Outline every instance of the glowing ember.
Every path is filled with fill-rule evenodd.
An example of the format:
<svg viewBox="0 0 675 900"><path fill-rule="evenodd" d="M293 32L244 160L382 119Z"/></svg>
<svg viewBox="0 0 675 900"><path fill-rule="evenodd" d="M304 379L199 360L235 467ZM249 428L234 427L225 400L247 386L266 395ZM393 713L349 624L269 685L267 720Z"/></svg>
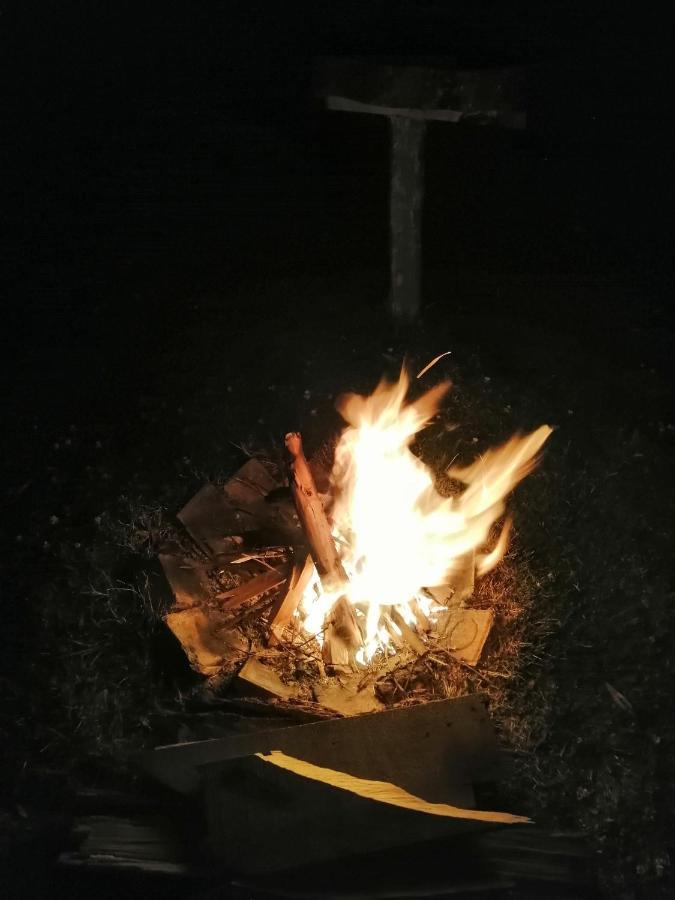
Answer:
<svg viewBox="0 0 675 900"><path fill-rule="evenodd" d="M436 490L432 473L409 449L413 438L430 421L451 384L445 381L411 404L404 402L410 382L403 371L397 383L382 382L369 397L352 394L341 397L337 407L348 424L337 446L332 477L332 513L333 535L350 582L338 594L323 591L317 576L305 590L301 611L303 629L321 641L324 619L339 596L348 596L365 639L357 658L365 663L379 650L390 651L402 634L397 620L416 627L433 624L444 607L437 605L423 589L446 583L467 552L483 548L492 526L505 512L504 497L536 466L537 454L552 430L546 425L525 436L514 436L504 446L490 451L466 468L451 468L447 475L467 485L461 496L444 498ZM508 519L493 551L477 555L476 574L483 575L498 563L507 549L509 524Z"/></svg>

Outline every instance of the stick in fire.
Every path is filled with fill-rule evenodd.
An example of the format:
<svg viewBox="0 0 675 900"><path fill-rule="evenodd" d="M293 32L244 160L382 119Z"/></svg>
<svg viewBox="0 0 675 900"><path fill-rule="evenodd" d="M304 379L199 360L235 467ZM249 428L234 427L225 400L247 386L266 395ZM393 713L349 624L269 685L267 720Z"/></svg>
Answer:
<svg viewBox="0 0 675 900"><path fill-rule="evenodd" d="M311 554L324 589L332 593L339 593L348 580L346 573L338 555L329 524L310 469L303 452L301 435L295 431L286 435L285 444L290 456L290 485L299 519L308 543ZM340 596L326 616L322 653L325 662L337 667L355 668L355 655L363 640L352 606L345 596Z"/></svg>

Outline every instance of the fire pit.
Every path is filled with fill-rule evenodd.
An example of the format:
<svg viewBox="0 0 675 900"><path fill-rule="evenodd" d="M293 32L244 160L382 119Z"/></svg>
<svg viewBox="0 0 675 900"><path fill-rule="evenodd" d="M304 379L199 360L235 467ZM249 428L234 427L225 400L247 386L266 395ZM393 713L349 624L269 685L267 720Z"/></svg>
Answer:
<svg viewBox="0 0 675 900"><path fill-rule="evenodd" d="M505 497L534 466L550 430L546 425L506 443L463 467L452 466L440 481L410 449L415 435L434 417L450 383L442 383L409 402L410 379L404 371L395 383L382 382L370 396L343 395L337 406L347 424L337 439L307 460L299 433L286 434L284 464L251 458L224 486L205 485L178 515L192 543L171 548L160 557L175 599L164 620L178 638L195 670L207 677L217 693L236 684L264 692L266 719L241 721L238 709L229 698L212 698L217 716L226 709L237 708L236 721L215 734L149 748L135 760L148 775L202 808L203 831L196 838L204 854L191 860L194 834L175 842L176 818L123 822L97 817L82 823L89 837L77 853L65 859L71 865L107 865L223 876L234 872L240 885L267 896L331 896L336 878L345 882L340 896L351 896L364 878L388 886L382 896L401 896L400 885L408 878L427 896L460 889L512 890L524 879L542 885L573 883L580 854L575 845L567 859L559 838L533 829L528 817L505 810L495 789L505 775L505 760L481 695L448 690L447 673L453 669L474 671L493 621L493 609L472 606L474 582L500 563L509 541ZM299 725L267 714L290 706ZM431 862L418 870L423 845Z"/></svg>
<svg viewBox="0 0 675 900"><path fill-rule="evenodd" d="M482 455L468 466L449 468L441 491L432 471L410 450L413 439L434 417L451 383L442 382L409 402L410 378L404 370L394 383L382 381L370 396L351 394L340 397L336 406L347 424L337 439L308 461L298 432L286 435L288 468L252 458L222 488L206 484L178 515L194 542L194 550L161 554L160 559L176 600L164 620L182 644L193 668L222 685L237 677L275 700L348 716L430 698L424 679L437 679L449 665L472 667L478 662L493 621L493 610L469 606L475 580L498 565L507 548L511 518L505 515L505 497L533 468L551 429L545 425Z"/></svg>

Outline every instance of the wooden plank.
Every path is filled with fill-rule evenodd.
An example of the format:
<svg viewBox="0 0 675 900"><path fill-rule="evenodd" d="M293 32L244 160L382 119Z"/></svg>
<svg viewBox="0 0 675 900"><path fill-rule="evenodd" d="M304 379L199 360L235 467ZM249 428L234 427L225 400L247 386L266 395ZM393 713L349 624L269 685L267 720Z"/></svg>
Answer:
<svg viewBox="0 0 675 900"><path fill-rule="evenodd" d="M289 573L289 567L285 565L264 572L230 590L216 594L216 598L219 602L220 608L225 611L233 611L246 602L255 598L281 585L287 580Z"/></svg>
<svg viewBox="0 0 675 900"><path fill-rule="evenodd" d="M358 872L358 899L378 900L461 897L552 898L559 900L591 900L599 895L593 876L592 858L589 847L581 834L558 832L527 825L493 829L478 834L456 835L452 839L409 844L392 853L390 849L343 859L338 866L327 866L323 863L302 866L293 870L243 880L254 895L283 897L294 900L354 900L354 873Z"/></svg>
<svg viewBox="0 0 675 900"><path fill-rule="evenodd" d="M242 517L226 497L222 488L212 484L207 484L202 487L177 515L179 519L195 542L207 553L215 555L236 551L243 543L242 535L257 528L257 523L252 516Z"/></svg>
<svg viewBox="0 0 675 900"><path fill-rule="evenodd" d="M266 496L281 483L260 460L250 459L222 486L205 484L178 514L178 518L198 545L214 556L232 552L243 544L243 535L256 531L262 526L261 510L265 512L264 501Z"/></svg>
<svg viewBox="0 0 675 900"><path fill-rule="evenodd" d="M493 623L494 617L493 611L488 609L470 609L462 607L458 609L449 611L445 619L439 622L439 637L454 657L472 666L477 665Z"/></svg>
<svg viewBox="0 0 675 900"><path fill-rule="evenodd" d="M378 780L358 778L335 769L320 767L277 750L266 753L255 753L256 758L282 769L319 783L331 786L366 799L372 799L379 803L398 808L405 809L445 818L454 818L498 824L530 824L531 820L525 816L499 811L469 809L446 803L431 802L408 792L393 783Z"/></svg>
<svg viewBox="0 0 675 900"><path fill-rule="evenodd" d="M432 815L412 809L389 805L271 765L255 755L207 767L204 788L209 845L215 857L223 864L238 872L255 873L278 871L310 863L329 862L359 853L402 846L416 841L446 838L495 826L470 820Z"/></svg>
<svg viewBox="0 0 675 900"><path fill-rule="evenodd" d="M524 84L525 70L521 67L502 67L490 69L459 69L452 65L394 65L362 59L341 57L320 59L315 72L315 94L325 99L331 109L391 116L404 116L415 119L454 122L469 120L486 121L513 128L523 128L525 123Z"/></svg>
<svg viewBox="0 0 675 900"><path fill-rule="evenodd" d="M259 460L252 458L239 469L236 474L223 485L223 493L236 510L253 511L257 508L259 501L264 499L271 491L280 486L281 482L271 474L270 470Z"/></svg>
<svg viewBox="0 0 675 900"><path fill-rule="evenodd" d="M169 787L184 793L196 791L200 783L201 766L277 749L319 765L338 769L359 777L391 781L416 795L470 807L474 801L472 784L497 779L501 772L501 759L494 733L481 696L473 696L384 711L347 719L338 719L219 739L167 746L139 754L136 761L144 770Z"/></svg>

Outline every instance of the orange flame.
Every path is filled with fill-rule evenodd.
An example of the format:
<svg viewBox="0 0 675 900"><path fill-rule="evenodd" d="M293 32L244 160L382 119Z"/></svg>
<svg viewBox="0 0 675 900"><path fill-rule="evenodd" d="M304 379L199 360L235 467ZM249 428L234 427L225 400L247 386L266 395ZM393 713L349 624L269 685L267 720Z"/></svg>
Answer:
<svg viewBox="0 0 675 900"><path fill-rule="evenodd" d="M504 514L506 496L536 465L538 453L552 430L546 425L525 436L515 436L498 449L490 450L468 467L450 469L447 473L467 486L458 497L442 497L436 489L431 471L409 448L416 434L429 423L451 383L441 383L410 404L405 402L410 380L404 371L395 384L382 381L370 396L343 395L336 406L347 423L336 450L332 475L333 511L333 532L349 581L345 594L354 606L365 637L361 660L366 661L380 648L390 648L392 623L386 614L393 606L407 623L418 622L421 616L432 621L442 607L435 607L423 589L445 583L465 553L483 547L493 524ZM321 591L316 578L303 597L304 629L320 637L324 617L337 598ZM508 519L494 550L478 557L477 574L482 575L498 564L506 551L510 523Z"/></svg>

